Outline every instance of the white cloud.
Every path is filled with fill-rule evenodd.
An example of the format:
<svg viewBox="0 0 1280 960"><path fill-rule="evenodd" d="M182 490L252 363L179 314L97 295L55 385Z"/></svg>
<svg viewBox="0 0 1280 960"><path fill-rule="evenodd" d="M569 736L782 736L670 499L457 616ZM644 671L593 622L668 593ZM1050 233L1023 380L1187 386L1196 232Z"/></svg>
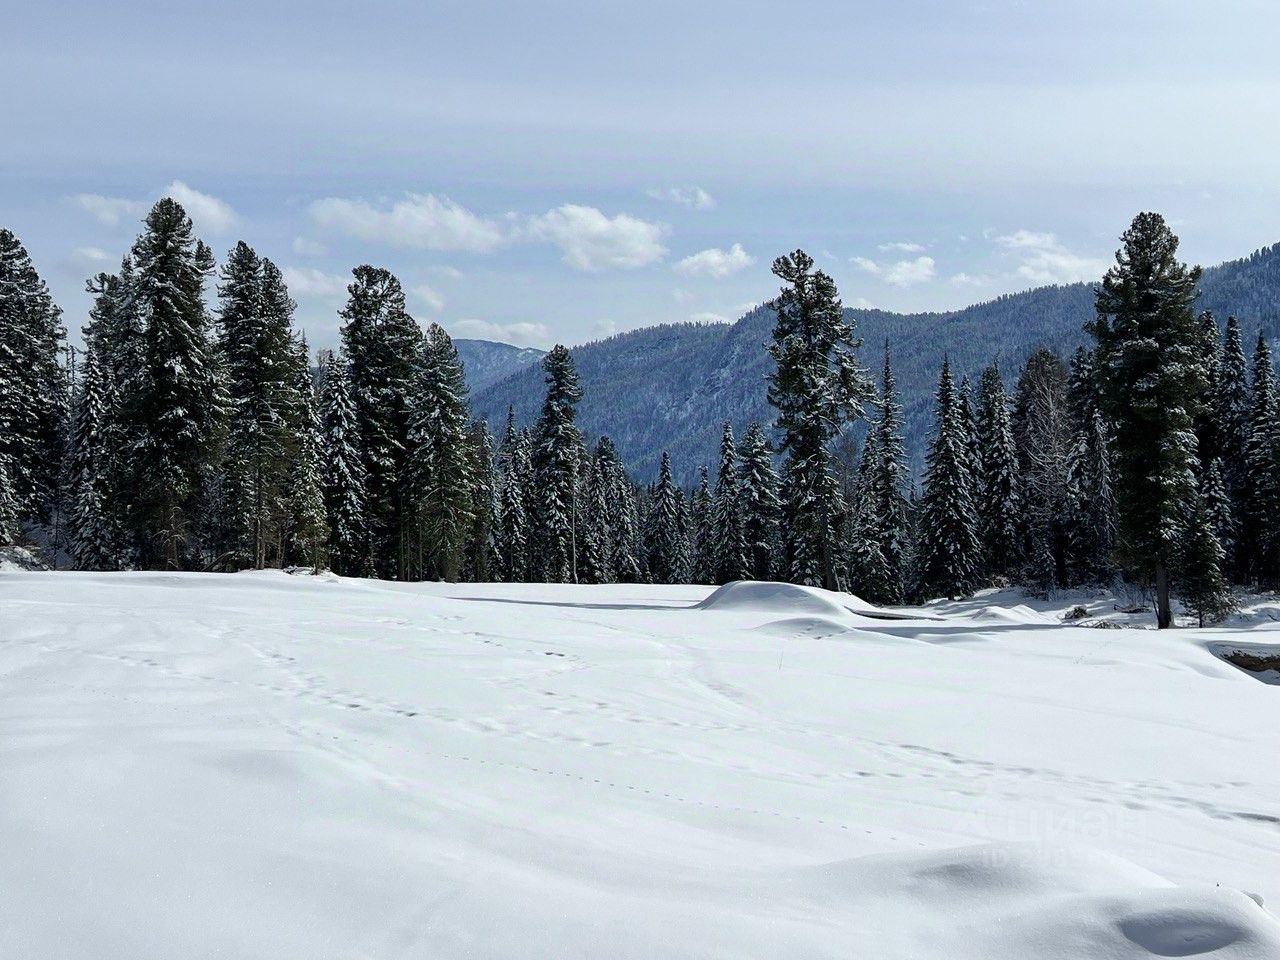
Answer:
<svg viewBox="0 0 1280 960"><path fill-rule="evenodd" d="M197 190L178 180L174 181L154 198L170 197L182 205L200 231L216 234L226 233L238 223L238 217L227 202ZM71 198L73 202L103 224L113 226L124 220L142 219L152 205L147 201L105 196L97 194L81 193Z"/></svg>
<svg viewBox="0 0 1280 960"><path fill-rule="evenodd" d="M864 271L879 277L888 284L903 288L927 282L934 279L936 264L932 257L922 256L889 264L881 264L868 258L858 256L850 259L853 264Z"/></svg>
<svg viewBox="0 0 1280 960"><path fill-rule="evenodd" d="M951 283L961 286L979 287L988 285L991 281L989 277L981 274L974 275L964 272L953 274L949 279Z"/></svg>
<svg viewBox="0 0 1280 960"><path fill-rule="evenodd" d="M614 320L606 318L596 321L593 326L593 330L595 334L602 338L606 338L615 334L618 330L618 323Z"/></svg>
<svg viewBox="0 0 1280 960"><path fill-rule="evenodd" d="M920 253L924 251L925 247L919 243L911 242L891 242L878 245L878 249L883 252Z"/></svg>
<svg viewBox="0 0 1280 960"><path fill-rule="evenodd" d="M282 272L290 293L294 296L318 299L339 299L346 296L350 278L344 275L330 274L311 267L285 267Z"/></svg>
<svg viewBox="0 0 1280 960"><path fill-rule="evenodd" d="M292 249L294 253L303 256L324 256L327 252L327 248L322 244L317 241L305 237L299 236L292 241Z"/></svg>
<svg viewBox="0 0 1280 960"><path fill-rule="evenodd" d="M148 209L145 202L105 196L97 194L81 193L71 198L72 202L87 212L101 223L111 226L118 224L121 220L142 218Z"/></svg>
<svg viewBox="0 0 1280 960"><path fill-rule="evenodd" d="M680 187L674 186L666 188L651 188L646 190L646 194L653 199L677 204L693 210L705 210L712 209L715 205L714 198L699 186Z"/></svg>
<svg viewBox="0 0 1280 960"><path fill-rule="evenodd" d="M755 263L756 259L748 254L739 243L735 243L729 250L710 248L687 257L676 263L674 269L682 273L695 276L707 276L715 278L724 278Z"/></svg>
<svg viewBox="0 0 1280 960"><path fill-rule="evenodd" d="M462 280L466 275L460 270L448 265L435 265L427 268L432 272L452 280Z"/></svg>
<svg viewBox="0 0 1280 960"><path fill-rule="evenodd" d="M1066 248L1053 233L1031 231L1020 229L1011 234L994 236L994 243L1017 253L1021 260L1015 271L1017 276L1035 285L1054 285L1099 279L1109 267L1108 261L1079 255Z"/></svg>
<svg viewBox="0 0 1280 960"><path fill-rule="evenodd" d="M415 298L437 313L444 308L445 302L442 296L430 286L426 284L420 284L413 287L411 291Z"/></svg>
<svg viewBox="0 0 1280 960"><path fill-rule="evenodd" d="M387 209L365 201L332 197L314 201L308 210L316 225L365 240L394 246L453 251L488 252L505 242L508 236L499 224L481 217L446 197L411 193Z"/></svg>
<svg viewBox="0 0 1280 960"><path fill-rule="evenodd" d="M666 229L663 225L649 222L622 213L610 218L594 207L566 204L530 219L524 232L528 238L550 242L561 249L564 262L578 270L593 272L608 268L637 268L662 260L668 250L659 242Z"/></svg>
<svg viewBox="0 0 1280 960"><path fill-rule="evenodd" d="M109 253L97 247L90 246L88 247L82 247L75 250L75 257L79 260L91 264L98 264L106 262L112 259Z"/></svg>
<svg viewBox="0 0 1280 960"><path fill-rule="evenodd" d="M239 218L229 204L222 200L197 190L178 180L174 180L162 193L161 197L169 197L181 204L199 230L215 234L226 234L237 225Z"/></svg>
<svg viewBox="0 0 1280 960"><path fill-rule="evenodd" d="M549 332L545 324L532 322L515 322L507 324L501 324L479 319L463 319L449 324L452 335L461 338L480 339L504 342L519 346L543 346L548 342Z"/></svg>

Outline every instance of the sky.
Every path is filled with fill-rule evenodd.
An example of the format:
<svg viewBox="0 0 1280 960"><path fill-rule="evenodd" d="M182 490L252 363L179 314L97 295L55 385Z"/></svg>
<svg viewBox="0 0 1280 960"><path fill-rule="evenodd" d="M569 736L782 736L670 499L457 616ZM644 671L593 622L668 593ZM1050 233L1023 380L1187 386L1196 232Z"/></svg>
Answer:
<svg viewBox="0 0 1280 960"><path fill-rule="evenodd" d="M165 194L180 199L219 258L240 238L282 267L313 346L333 346L351 267L367 262L396 272L419 321L440 321L452 334L536 346L575 344L658 322L727 322L776 293L771 260L800 246L836 279L846 304L909 311L953 308L1037 285L1099 278L1131 217L1144 208L1162 211L1182 238L1185 259L1211 265L1280 241L1279 5L1261 0L1162 0L807 2L483 2L179 2L10 4L0 34L0 222L23 239L75 332L87 313L86 277L119 265L149 204Z"/></svg>

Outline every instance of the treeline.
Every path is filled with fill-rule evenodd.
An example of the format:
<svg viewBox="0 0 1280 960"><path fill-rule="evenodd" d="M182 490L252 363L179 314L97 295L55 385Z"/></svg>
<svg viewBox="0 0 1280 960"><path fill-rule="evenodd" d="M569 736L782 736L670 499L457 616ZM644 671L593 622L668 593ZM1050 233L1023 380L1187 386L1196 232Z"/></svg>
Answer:
<svg viewBox="0 0 1280 960"><path fill-rule="evenodd" d="M1158 215L1139 215L1098 292L1092 344L1066 361L1046 348L1032 354L1009 389L995 360L974 386L941 367L926 469L918 489L906 464L902 412L888 348L875 378L857 360L861 344L832 282L802 251L777 259L769 396L777 422L750 424L740 438L724 423L718 463L689 491L677 484L666 453L653 484L631 481L609 437L585 438L575 420L581 390L569 350L557 345L544 359L545 398L537 421L522 428L510 413L500 438L470 415L462 366L447 333L436 323L423 330L407 312L401 284L385 269L356 267L341 317L341 346L314 369L280 269L240 242L218 269L178 202L157 202L119 271L89 280L94 302L78 361L67 362L60 314L14 234L0 230L0 543L38 531L80 569L236 569L299 565L391 579L697 583L776 578L846 590L884 604L967 594L986 585L1018 582L1038 592L1123 579L1153 586L1165 626L1171 590L1207 620L1231 609L1230 583L1272 586L1280 579L1280 431L1271 354L1260 336L1249 372L1237 322L1191 312L1200 272L1176 261L1177 242ZM866 420L863 448L848 451L850 427Z"/></svg>

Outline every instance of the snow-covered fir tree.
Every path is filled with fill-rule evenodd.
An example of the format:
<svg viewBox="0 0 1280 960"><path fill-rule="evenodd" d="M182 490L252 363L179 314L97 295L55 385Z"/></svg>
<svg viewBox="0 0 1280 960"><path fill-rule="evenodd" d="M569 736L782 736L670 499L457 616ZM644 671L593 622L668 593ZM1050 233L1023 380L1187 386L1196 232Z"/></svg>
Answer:
<svg viewBox="0 0 1280 960"><path fill-rule="evenodd" d="M1237 526L1225 480L1221 459L1215 459L1204 471L1201 486L1201 495L1204 500L1203 508L1214 533L1226 556L1230 557L1237 534ZM1227 569L1224 565L1222 573L1226 574Z"/></svg>
<svg viewBox="0 0 1280 960"><path fill-rule="evenodd" d="M970 454L949 362L944 361L935 400L935 425L926 460L927 464L918 530L917 593L923 599L938 597L958 598L968 595L975 588L980 547L977 536L977 516L971 488Z"/></svg>
<svg viewBox="0 0 1280 960"><path fill-rule="evenodd" d="M285 505L286 525L284 561L307 565L317 572L325 566L328 529L324 498L321 428L314 385L309 365L309 349L305 338L299 338L292 350L292 387L288 417L289 436L287 446L289 469Z"/></svg>
<svg viewBox="0 0 1280 960"><path fill-rule="evenodd" d="M669 454L663 450L657 480L654 486L647 526L648 569L653 583L666 584L684 582L687 563L687 545L681 492L674 482Z"/></svg>
<svg viewBox="0 0 1280 960"><path fill-rule="evenodd" d="M1193 310L1200 273L1177 260L1177 239L1159 214L1140 213L1122 237L1123 245L1096 293L1097 319L1087 327L1096 339L1097 373L1103 409L1112 424L1120 548L1126 566L1152 579L1155 584L1158 628L1172 625L1170 572L1176 561L1188 504L1196 494L1196 417L1205 398L1207 380L1201 361L1202 335Z"/></svg>
<svg viewBox="0 0 1280 960"><path fill-rule="evenodd" d="M1074 444L1068 464L1068 484L1071 513L1069 532L1071 539L1072 582L1107 583L1116 572L1111 557L1116 544L1116 523L1115 500L1111 472L1111 459L1109 434L1101 411L1095 407L1086 423L1077 427Z"/></svg>
<svg viewBox="0 0 1280 960"><path fill-rule="evenodd" d="M746 541L744 536L741 512L741 489L737 449L731 424L727 420L722 427L719 464L713 499L712 538L713 582L721 584L748 578Z"/></svg>
<svg viewBox="0 0 1280 960"><path fill-rule="evenodd" d="M1180 528L1176 554L1177 592L1187 610L1197 617L1200 626L1223 619L1236 605L1223 568L1227 555L1215 531L1213 507L1206 485L1210 473L1206 469L1186 506L1187 514Z"/></svg>
<svg viewBox="0 0 1280 960"><path fill-rule="evenodd" d="M690 579L692 583L707 584L715 583L714 543L713 525L714 521L713 504L707 467L703 465L698 470L698 481L689 500L688 515L690 550Z"/></svg>
<svg viewBox="0 0 1280 960"><path fill-rule="evenodd" d="M71 513L70 518L70 541L72 562L77 570L115 570L121 565L121 537L113 502L114 491L112 466L115 450L106 419L106 374L94 348L84 351L80 384L74 406L74 424L70 462Z"/></svg>
<svg viewBox="0 0 1280 960"><path fill-rule="evenodd" d="M600 460L593 456L587 462L580 523L581 534L578 555L579 572L578 577L580 583L601 584L614 582L612 559L611 528L609 522L608 489Z"/></svg>
<svg viewBox="0 0 1280 960"><path fill-rule="evenodd" d="M1011 422L1008 398L997 361L984 370L979 383L976 423L979 457L979 475L976 498L979 515L979 529L982 547L982 566L985 578L1010 578L1017 573L1022 561L1021 552L1024 520L1017 451Z"/></svg>
<svg viewBox="0 0 1280 960"><path fill-rule="evenodd" d="M768 401L778 410L777 425L782 435L785 571L788 580L836 589L837 525L841 508L839 487L831 471L831 441L849 424L861 416L863 403L873 394L870 382L853 355L861 343L845 315L834 283L802 249L774 261L773 274L784 282L779 296L771 303L778 316L769 350L776 367L769 375Z"/></svg>
<svg viewBox="0 0 1280 960"><path fill-rule="evenodd" d="M1018 466L1026 542L1022 580L1042 593L1070 584L1072 575L1071 494L1068 482L1068 467L1072 449L1072 427L1067 372L1059 356L1046 347L1032 352L1019 377L1015 398L1012 426L1018 453Z"/></svg>
<svg viewBox="0 0 1280 960"><path fill-rule="evenodd" d="M534 431L533 455L536 531L536 550L543 579L549 582L569 582L575 571L578 470L582 440L576 424L575 406L583 395L569 350L558 344L542 360L547 388L542 410Z"/></svg>
<svg viewBox="0 0 1280 960"><path fill-rule="evenodd" d="M62 469L68 422L67 380L60 361L65 339L60 313L22 244L10 230L0 228L0 454L8 463L10 491L19 519L47 522L55 505Z"/></svg>
<svg viewBox="0 0 1280 960"><path fill-rule="evenodd" d="M8 455L0 454L0 546L15 543L18 538L18 507Z"/></svg>
<svg viewBox="0 0 1280 960"><path fill-rule="evenodd" d="M494 548L497 525L497 497L494 440L485 421L479 420L471 424L467 446L470 482L470 508L471 526L466 538L463 574L465 579L475 582L487 582L496 579L494 563Z"/></svg>
<svg viewBox="0 0 1280 960"><path fill-rule="evenodd" d="M1228 316L1216 397L1212 398L1219 431L1222 474L1231 503L1232 516L1238 519L1247 516L1248 464L1248 445L1250 417L1250 396L1247 364L1239 324L1235 316ZM1229 568L1236 579L1242 582L1248 575L1247 545L1238 537L1234 537L1228 552Z"/></svg>
<svg viewBox="0 0 1280 960"><path fill-rule="evenodd" d="M1268 343L1260 331L1252 360L1252 388L1246 448L1246 474L1244 516L1247 539L1243 545L1248 555L1250 576L1260 585L1271 586L1280 581L1277 568L1280 564L1280 544L1277 540L1277 530L1280 526L1280 476L1277 472L1277 456L1280 451L1280 422L1272 357Z"/></svg>
<svg viewBox="0 0 1280 960"><path fill-rule="evenodd" d="M509 582L521 582L529 579L529 543L532 522L527 505L528 492L532 481L530 442L527 433L516 429L513 411L509 410L506 431L499 447L497 492L498 500L494 546L495 558L494 566L496 578Z"/></svg>
<svg viewBox="0 0 1280 960"><path fill-rule="evenodd" d="M416 497L409 475L410 446L408 432L410 397L419 371L422 349L422 332L406 311L405 297L399 280L385 269L364 265L354 268L348 302L339 315L343 322L341 333L365 483L364 514L364 537L375 574L390 579L403 578L416 532L411 516Z"/></svg>
<svg viewBox="0 0 1280 960"><path fill-rule="evenodd" d="M155 204L146 218L144 231L132 248L134 305L139 314L142 342L141 367L127 394L129 488L124 494L132 507L130 519L145 566L159 564L171 569L182 568L198 554L192 536L200 511L199 497L206 474L216 454L217 435L226 404L210 334L210 320L204 304L205 279L213 270L213 257L208 248L194 237L190 218L178 202L166 197Z"/></svg>
<svg viewBox="0 0 1280 960"><path fill-rule="evenodd" d="M763 426L753 421L748 427L739 448L740 465L741 521L747 556L747 571L751 579L764 581L774 578L779 547L779 532L780 504L778 492L779 482L773 466L771 450Z"/></svg>
<svg viewBox="0 0 1280 960"><path fill-rule="evenodd" d="M472 528L472 457L470 449L467 392L462 365L451 339L440 325L433 323L428 329L410 401L409 444L409 470L420 531L418 537L420 560L413 565L415 576L456 582L461 575L468 536Z"/></svg>
<svg viewBox="0 0 1280 960"><path fill-rule="evenodd" d="M1196 450L1201 465L1206 467L1213 461L1222 457L1224 452L1222 426L1217 415L1216 400L1220 391L1225 357L1217 323L1211 311L1203 311L1198 318L1199 335L1198 356L1204 379L1204 400L1198 404L1195 418Z"/></svg>
<svg viewBox="0 0 1280 960"><path fill-rule="evenodd" d="M641 559L640 526L635 492L612 440L606 434L598 440L594 458L600 469L608 513L609 539L611 551L611 566L614 577L621 582L639 582L643 576Z"/></svg>
<svg viewBox="0 0 1280 960"><path fill-rule="evenodd" d="M336 573L346 576L363 575L369 566L368 544L366 526L366 478L355 411L350 396L350 384L345 356L331 354L325 365L322 380L321 445L323 456L323 492L329 531L328 548L330 566Z"/></svg>

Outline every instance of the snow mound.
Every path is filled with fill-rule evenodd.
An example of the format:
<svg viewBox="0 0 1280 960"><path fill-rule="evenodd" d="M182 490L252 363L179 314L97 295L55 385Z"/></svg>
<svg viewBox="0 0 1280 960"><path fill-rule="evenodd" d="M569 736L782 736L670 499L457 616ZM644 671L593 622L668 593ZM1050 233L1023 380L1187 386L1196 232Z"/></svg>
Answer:
<svg viewBox="0 0 1280 960"><path fill-rule="evenodd" d="M967 619L977 622L1022 625L1044 625L1058 622L1052 617L1037 611L1023 603L1011 606L985 606L964 615Z"/></svg>
<svg viewBox="0 0 1280 960"><path fill-rule="evenodd" d="M914 619L917 615L900 613L883 609L867 603L855 595L835 592L819 588L779 582L753 581L734 581L718 588L697 605L695 609L706 610L763 612L838 618L847 618L850 614L877 619Z"/></svg>
<svg viewBox="0 0 1280 960"><path fill-rule="evenodd" d="M792 897L817 905L832 919L843 913L847 922L882 928L866 930L865 943L893 942L897 931L910 926L930 932L912 945L917 955L988 960L1015 956L1023 960L1052 960L1080 956L1132 959L1211 955L1218 960L1259 960L1280 956L1280 923L1245 894L1221 888L1179 887L1119 857L1087 849L1030 843L999 843L911 855L886 855L843 861L797 872L790 890Z"/></svg>

